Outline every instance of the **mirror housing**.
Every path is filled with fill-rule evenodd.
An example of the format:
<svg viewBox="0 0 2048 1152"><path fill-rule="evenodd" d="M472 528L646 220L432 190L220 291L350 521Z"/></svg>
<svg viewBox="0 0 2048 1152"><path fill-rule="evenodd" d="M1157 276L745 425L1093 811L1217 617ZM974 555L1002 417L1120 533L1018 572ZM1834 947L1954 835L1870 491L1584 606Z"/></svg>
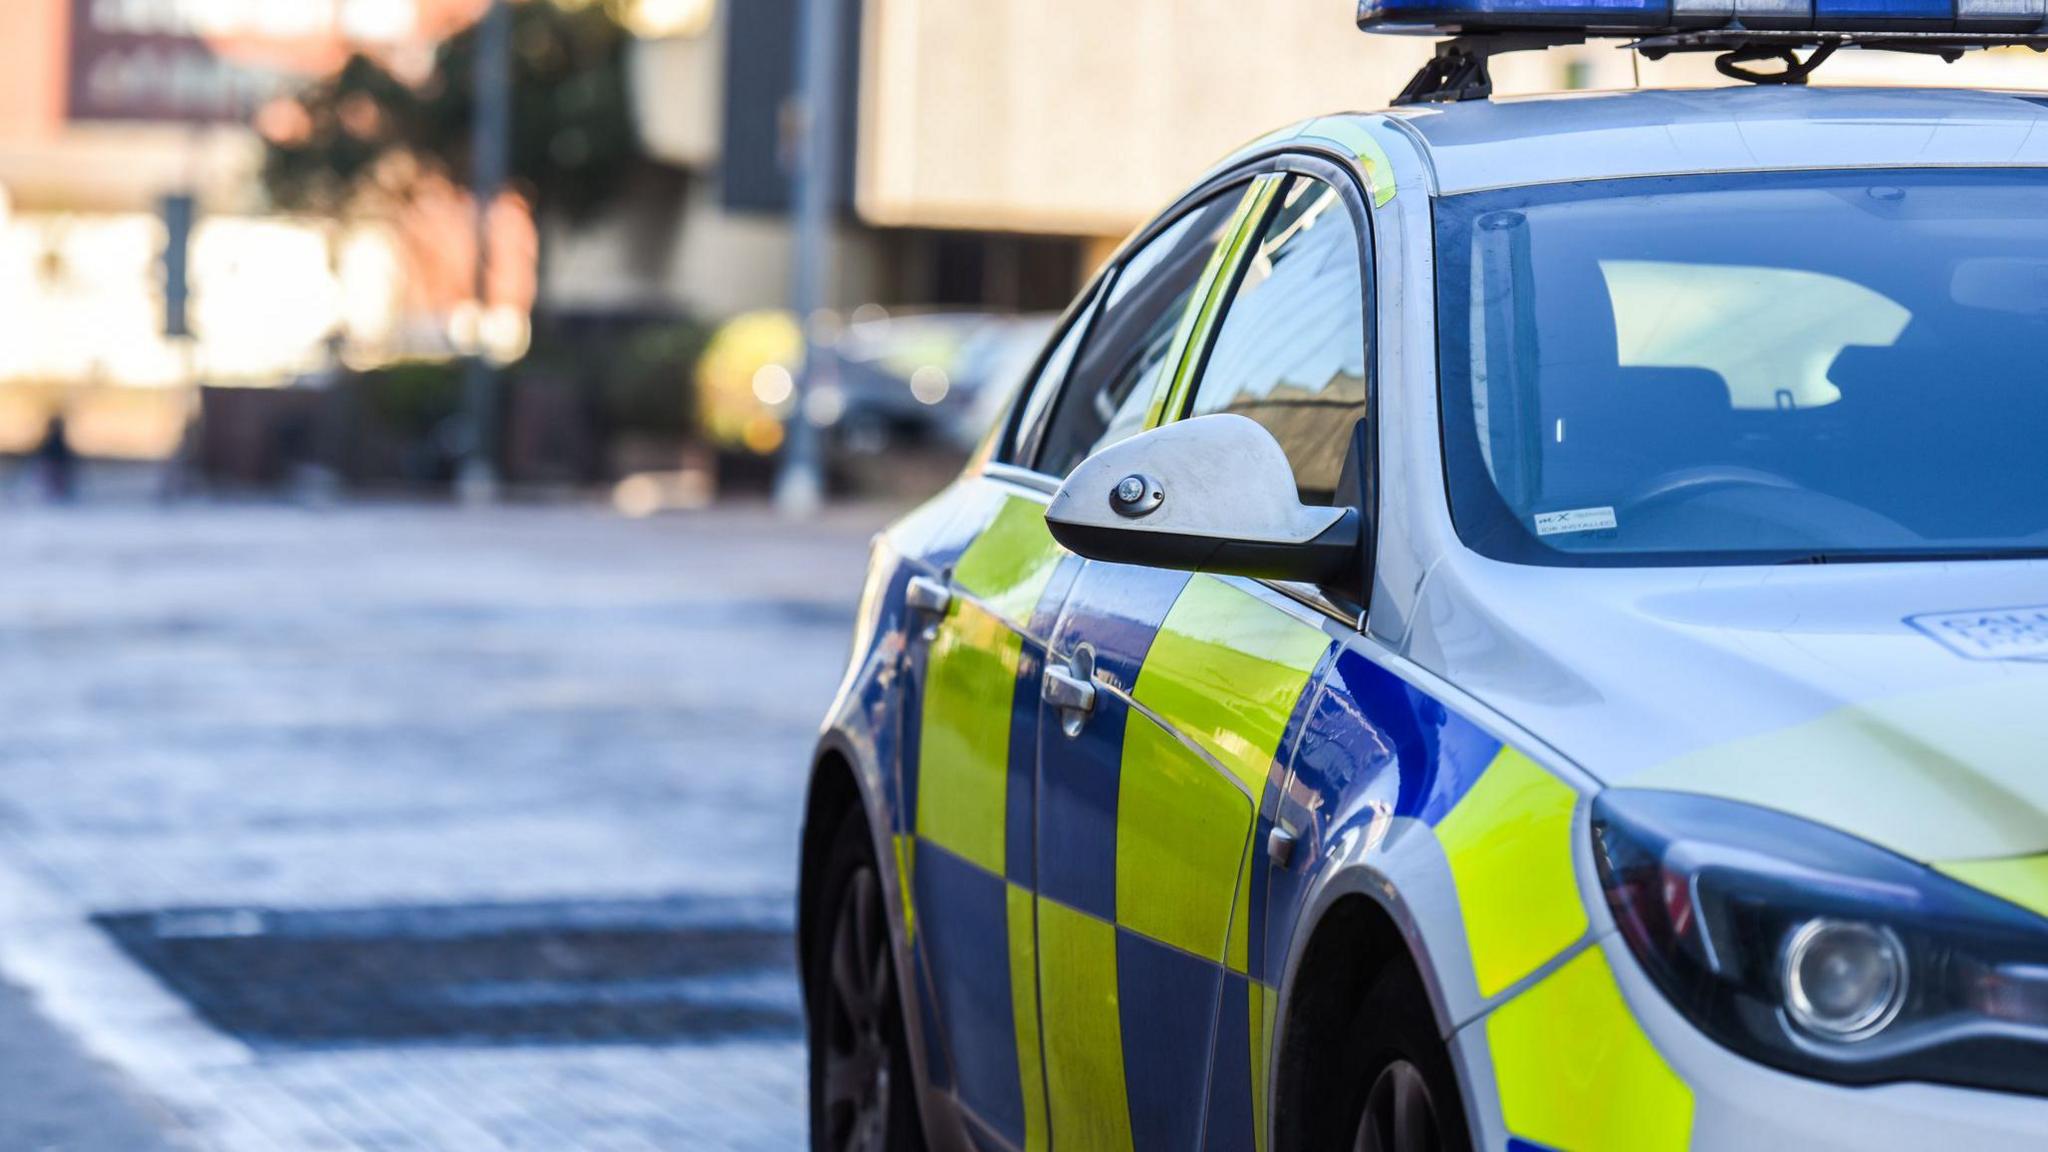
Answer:
<svg viewBox="0 0 2048 1152"><path fill-rule="evenodd" d="M1071 551L1094 560L1326 585L1348 583L1360 571L1363 528L1356 509L1306 506L1300 502L1291 465L1277 441L1258 422L1226 412L1177 421L1128 438L1089 457L1074 470L1051 501L1045 517L1054 539Z"/></svg>

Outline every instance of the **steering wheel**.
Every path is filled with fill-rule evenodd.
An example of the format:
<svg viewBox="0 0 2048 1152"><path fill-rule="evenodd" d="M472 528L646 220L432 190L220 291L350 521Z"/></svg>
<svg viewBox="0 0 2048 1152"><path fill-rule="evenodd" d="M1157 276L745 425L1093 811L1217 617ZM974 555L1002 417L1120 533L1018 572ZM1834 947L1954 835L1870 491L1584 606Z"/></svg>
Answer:
<svg viewBox="0 0 2048 1152"><path fill-rule="evenodd" d="M1640 485L1624 498L1623 507L1634 513L1651 505L1692 498L1714 490L1733 488L1769 489L1803 493L1808 491L1804 486L1778 473L1742 465L1714 464L1672 470L1654 477Z"/></svg>

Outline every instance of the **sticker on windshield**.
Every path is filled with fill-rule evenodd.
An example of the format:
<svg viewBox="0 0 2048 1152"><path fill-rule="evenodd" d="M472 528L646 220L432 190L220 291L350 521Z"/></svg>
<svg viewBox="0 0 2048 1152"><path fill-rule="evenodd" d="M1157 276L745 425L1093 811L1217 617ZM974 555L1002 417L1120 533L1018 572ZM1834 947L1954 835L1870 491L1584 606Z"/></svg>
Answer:
<svg viewBox="0 0 2048 1152"><path fill-rule="evenodd" d="M1537 533L1541 536L1609 530L1617 529L1617 520L1613 507L1596 507L1535 514L1534 520Z"/></svg>
<svg viewBox="0 0 2048 1152"><path fill-rule="evenodd" d="M1964 658L1986 660L2048 660L2048 605L2018 608L1924 614L1908 617L1905 622Z"/></svg>

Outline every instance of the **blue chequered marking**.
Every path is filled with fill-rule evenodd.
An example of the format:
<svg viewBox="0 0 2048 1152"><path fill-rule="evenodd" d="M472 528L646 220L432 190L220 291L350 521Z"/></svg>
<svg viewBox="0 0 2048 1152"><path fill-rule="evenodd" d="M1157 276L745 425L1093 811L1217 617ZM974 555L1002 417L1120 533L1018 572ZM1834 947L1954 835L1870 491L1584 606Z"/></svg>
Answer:
<svg viewBox="0 0 2048 1152"><path fill-rule="evenodd" d="M1073 584L1054 636L1054 651L1070 653L1077 639L1084 639L1096 649L1096 671L1127 692L1135 685L1140 668L1161 624L1191 577L1190 573L1095 562L1086 564Z"/></svg>
<svg viewBox="0 0 2048 1152"><path fill-rule="evenodd" d="M1063 607L1076 580L1086 565L1086 560L1071 554L1065 554L1060 558L1026 626L1027 636L1040 641L1048 639L1054 630Z"/></svg>
<svg viewBox="0 0 2048 1152"><path fill-rule="evenodd" d="M1449 812L1477 780L1500 750L1501 744L1432 698L1358 653L1347 649L1340 653L1316 703L1295 762L1298 786L1320 797L1323 811L1333 811L1346 796L1383 800L1391 814L1434 822Z"/></svg>
<svg viewBox="0 0 2048 1152"><path fill-rule="evenodd" d="M1080 736L1068 738L1058 727L1058 716L1044 712L1040 722L1038 888L1043 894L1106 921L1115 922L1116 844L1124 735L1128 724L1147 722L1131 716L1127 704L1104 691ZM1053 652L1068 657L1083 640L1095 649L1098 675L1128 690L1166 613L1190 577L1185 573L1088 562L1076 574L1051 640Z"/></svg>
<svg viewBox="0 0 2048 1152"><path fill-rule="evenodd" d="M965 1126L971 1144L976 1152L1012 1152L1018 1145L1010 1143L989 1129L970 1113L962 1113L967 1122Z"/></svg>
<svg viewBox="0 0 2048 1152"><path fill-rule="evenodd" d="M1436 744L1436 763L1427 794L1410 797L1404 783L1402 802L1396 810L1403 814L1412 811L1416 817L1433 826L1440 822L1473 787L1503 749L1502 743L1454 713L1450 713L1434 700L1411 688L1411 693L1428 701L1440 719Z"/></svg>
<svg viewBox="0 0 2048 1152"><path fill-rule="evenodd" d="M1217 1152L1249 1152L1257 1146L1252 1107L1252 1080L1250 1058L1249 983L1245 977L1231 972L1223 981L1207 1103L1203 1148Z"/></svg>
<svg viewBox="0 0 2048 1152"><path fill-rule="evenodd" d="M926 1077L935 1090L948 1091L952 1085L950 1054L943 1042L938 1010L931 988L924 938L920 934L912 952L913 980L919 1011L920 1026L926 1058Z"/></svg>
<svg viewBox="0 0 2048 1152"><path fill-rule="evenodd" d="M1023 646L1012 696L1005 794L1005 875L1010 881L1031 889L1035 887L1034 844L1039 731L1040 684L1045 662L1042 650L1028 639Z"/></svg>
<svg viewBox="0 0 2048 1152"><path fill-rule="evenodd" d="M1060 730L1058 718L1049 712L1042 718L1038 787L1038 843L1037 878L1040 893L1105 921L1114 921L1117 822L1123 738L1126 724L1132 722L1126 704L1103 692L1079 737L1069 738Z"/></svg>
<svg viewBox="0 0 2048 1152"><path fill-rule="evenodd" d="M1117 933L1117 978L1126 1093L1134 1148L1141 1151L1194 1148L1200 1133L1201 1111L1193 1105L1202 1098L1209 1072L1206 1062L1222 975L1222 967L1120 929Z"/></svg>
<svg viewBox="0 0 2048 1152"><path fill-rule="evenodd" d="M1253 872L1249 887L1247 971L1252 979L1271 979L1278 975L1267 971L1270 888L1275 874L1268 846L1280 805L1287 771L1300 741L1307 729L1317 695L1317 687L1330 669L1334 655L1326 652L1294 707L1285 728L1262 793L1249 862ZM1284 957L1284 952L1276 954L1276 960Z"/></svg>
<svg viewBox="0 0 2048 1152"><path fill-rule="evenodd" d="M893 701L898 712L896 724L877 723L872 726L878 730L889 729L889 738L897 748L897 803L890 814L893 831L906 835L914 832L917 807L921 741L914 735L921 731L927 644L915 641L909 646L915 657L901 662L898 683L891 685L877 684L874 690L882 696L881 708L871 706L870 715L885 716L888 702ZM914 573L906 566L898 575L898 583L891 591L892 602L900 606L903 587Z"/></svg>
<svg viewBox="0 0 2048 1152"><path fill-rule="evenodd" d="M907 775L900 728L892 716L898 701L909 703L901 681L897 647L906 629L904 590L914 571L908 564L896 563L878 606L873 640L868 651L854 655L870 663L859 688L858 715L871 720L866 729L873 742L874 763L895 768L884 777L890 831L907 832L914 802L912 792L915 777Z"/></svg>
<svg viewBox="0 0 2048 1152"><path fill-rule="evenodd" d="M994 1129L1019 1145L1025 1137L1012 1001L1005 881L921 840L917 844L913 873L919 912L919 934L930 954L933 989L951 1038L955 1080L960 1101Z"/></svg>
<svg viewBox="0 0 2048 1152"><path fill-rule="evenodd" d="M1276 980L1290 944L1320 846L1355 824L1396 815L1436 824L1468 793L1501 751L1501 743L1414 686L1355 651L1339 650L1311 701L1295 756L1290 818L1299 821L1313 811L1313 821L1302 829L1292 868L1270 870L1267 884L1254 887L1255 910L1264 921L1255 920L1253 940L1269 961L1253 971Z"/></svg>

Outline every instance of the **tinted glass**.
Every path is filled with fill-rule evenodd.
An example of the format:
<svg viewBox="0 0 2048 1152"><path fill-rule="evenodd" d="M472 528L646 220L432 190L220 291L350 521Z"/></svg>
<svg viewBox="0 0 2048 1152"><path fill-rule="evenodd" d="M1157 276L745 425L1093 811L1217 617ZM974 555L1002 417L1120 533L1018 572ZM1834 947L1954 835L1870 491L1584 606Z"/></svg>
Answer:
<svg viewBox="0 0 2048 1152"><path fill-rule="evenodd" d="M1538 564L1717 563L2031 554L2048 549L2048 367L2048 172L1920 171L1674 177L1449 197L1438 205L1441 363L1446 455L1456 527L1477 550Z"/></svg>
<svg viewBox="0 0 2048 1152"><path fill-rule="evenodd" d="M1036 466L1039 471L1063 477L1085 457L1142 429L1153 392L1160 381L1180 323L1206 267L1234 213L1243 192L1227 192L1188 213L1131 256L1119 270L1055 408Z"/></svg>
<svg viewBox="0 0 2048 1152"><path fill-rule="evenodd" d="M1291 461L1304 503L1333 504L1341 470L1358 422L1365 417L1367 345L1359 236L1344 203L1333 188L1316 180L1296 177L1269 223L1224 314L1190 414L1236 413L1255 420L1273 434Z"/></svg>
<svg viewBox="0 0 2048 1152"><path fill-rule="evenodd" d="M1091 299L1076 311L1072 322L1046 356L1025 396L1023 411L1018 418L1015 440L1003 457L1005 462L1017 463L1028 459L1041 436L1046 415L1062 385L1092 321L1097 303Z"/></svg>

